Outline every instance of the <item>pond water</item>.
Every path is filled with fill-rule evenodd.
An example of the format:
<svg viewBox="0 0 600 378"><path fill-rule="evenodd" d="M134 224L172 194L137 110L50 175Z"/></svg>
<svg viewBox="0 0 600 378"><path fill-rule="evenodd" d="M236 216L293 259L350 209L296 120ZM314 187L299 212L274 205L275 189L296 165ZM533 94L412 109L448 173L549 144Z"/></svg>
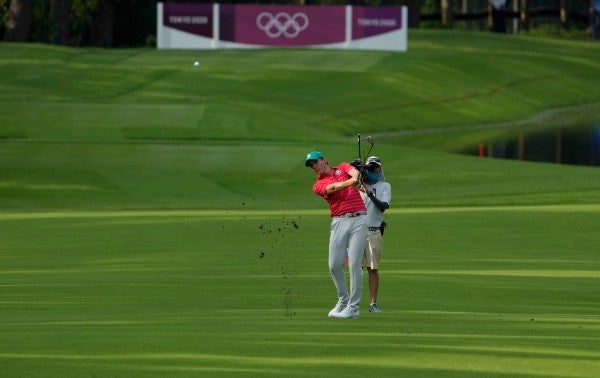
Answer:
<svg viewBox="0 0 600 378"><path fill-rule="evenodd" d="M496 141L491 143L483 143L477 146L475 153L483 157L490 157L554 163L593 166L600 165L600 121L588 127L557 129L550 131L539 132L523 134L511 140ZM473 153L473 149L469 149L468 153Z"/></svg>

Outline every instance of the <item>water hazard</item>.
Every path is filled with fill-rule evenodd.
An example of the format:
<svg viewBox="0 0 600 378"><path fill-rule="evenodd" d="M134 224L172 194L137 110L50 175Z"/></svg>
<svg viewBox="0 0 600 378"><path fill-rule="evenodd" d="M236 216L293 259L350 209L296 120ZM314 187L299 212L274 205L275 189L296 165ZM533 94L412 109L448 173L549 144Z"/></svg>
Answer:
<svg viewBox="0 0 600 378"><path fill-rule="evenodd" d="M476 154L482 157L489 157L553 163L593 166L600 166L600 122L588 127L558 129L547 131L521 134L513 139L482 143L464 152L470 154Z"/></svg>

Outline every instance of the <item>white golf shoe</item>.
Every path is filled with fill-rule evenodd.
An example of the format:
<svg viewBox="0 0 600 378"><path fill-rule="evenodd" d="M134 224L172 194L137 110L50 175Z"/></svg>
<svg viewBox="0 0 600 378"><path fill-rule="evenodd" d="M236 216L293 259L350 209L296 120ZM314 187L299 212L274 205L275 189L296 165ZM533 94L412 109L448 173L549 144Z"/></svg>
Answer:
<svg viewBox="0 0 600 378"><path fill-rule="evenodd" d="M328 313L328 317L335 317L335 315L340 313L341 312L346 308L347 304L347 302L343 302L339 301L338 302L334 308Z"/></svg>
<svg viewBox="0 0 600 378"><path fill-rule="evenodd" d="M331 317L338 318L359 318L359 309L355 307L345 307L341 312L335 313Z"/></svg>

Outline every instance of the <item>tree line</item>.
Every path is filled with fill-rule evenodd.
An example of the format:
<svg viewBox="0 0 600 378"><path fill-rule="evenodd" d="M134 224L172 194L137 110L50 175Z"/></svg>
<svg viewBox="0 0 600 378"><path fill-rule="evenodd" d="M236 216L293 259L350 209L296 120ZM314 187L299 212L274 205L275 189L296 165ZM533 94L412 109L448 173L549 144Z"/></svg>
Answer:
<svg viewBox="0 0 600 378"><path fill-rule="evenodd" d="M18 42L33 42L77 46L114 47L154 46L156 33L156 8L158 0L0 0L0 40ZM481 20L477 28L506 33L507 19L517 19L524 29L529 28L532 17L556 18L561 28L581 27L589 29L591 34L600 29L600 0L350 0L224 0L220 1L162 0L166 3L257 3L313 5L342 5L346 4L374 6L407 5L409 12L409 27L454 27L456 21L465 21Z"/></svg>
<svg viewBox="0 0 600 378"><path fill-rule="evenodd" d="M23 42L35 42L75 46L117 47L126 46L140 46L146 44L147 40L152 38L156 28L156 8L157 0L0 0L0 39L4 41Z"/></svg>

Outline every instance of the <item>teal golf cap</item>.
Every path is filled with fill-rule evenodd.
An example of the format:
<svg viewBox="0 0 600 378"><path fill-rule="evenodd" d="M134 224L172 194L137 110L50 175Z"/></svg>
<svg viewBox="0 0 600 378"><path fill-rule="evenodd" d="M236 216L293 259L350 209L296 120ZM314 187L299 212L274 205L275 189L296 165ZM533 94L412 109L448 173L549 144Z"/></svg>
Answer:
<svg viewBox="0 0 600 378"><path fill-rule="evenodd" d="M308 167L310 161L315 160L315 161L319 159L324 158L324 155L320 152L315 150L310 152L306 155L305 166Z"/></svg>

